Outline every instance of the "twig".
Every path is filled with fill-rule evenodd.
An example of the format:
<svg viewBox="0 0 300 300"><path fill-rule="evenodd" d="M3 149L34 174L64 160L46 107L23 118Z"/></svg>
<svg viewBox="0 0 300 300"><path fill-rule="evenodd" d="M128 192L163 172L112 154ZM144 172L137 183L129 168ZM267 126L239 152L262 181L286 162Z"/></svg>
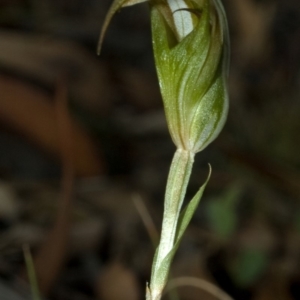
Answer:
<svg viewBox="0 0 300 300"><path fill-rule="evenodd" d="M61 191L61 199L56 221L45 242L40 248L35 261L36 271L38 278L39 285L41 293L45 295L48 293L54 282L64 262L67 249L70 227L70 217L72 201L72 191L74 172L72 137L71 120L68 112L67 101L67 88L63 81L59 81L57 85L55 97L55 107L57 118L57 130L61 148L62 166Z"/></svg>
<svg viewBox="0 0 300 300"><path fill-rule="evenodd" d="M215 285L205 280L199 278L184 276L186 277L181 277L175 278L170 280L164 292L165 293L176 287L183 286L189 286L201 289L214 296L221 300L233 300L233 298L231 297L222 290Z"/></svg>
<svg viewBox="0 0 300 300"><path fill-rule="evenodd" d="M154 247L156 247L158 243L159 239L159 235L152 218L147 208L140 195L138 194L133 194L132 196L134 204L141 218L150 238Z"/></svg>

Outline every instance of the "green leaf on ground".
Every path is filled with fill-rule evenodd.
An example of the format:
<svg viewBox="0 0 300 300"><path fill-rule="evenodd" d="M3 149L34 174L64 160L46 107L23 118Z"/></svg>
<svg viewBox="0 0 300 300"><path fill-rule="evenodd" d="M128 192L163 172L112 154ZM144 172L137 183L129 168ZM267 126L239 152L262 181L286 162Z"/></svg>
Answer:
<svg viewBox="0 0 300 300"><path fill-rule="evenodd" d="M268 253L262 249L248 248L242 250L231 265L229 267L229 271L233 280L234 280L239 287L245 288L250 286L255 283L255 281L259 279L266 267L268 263Z"/></svg>
<svg viewBox="0 0 300 300"><path fill-rule="evenodd" d="M235 185L228 190L225 195L212 200L208 204L208 216L212 230L221 238L225 240L228 240L236 230L238 222L238 218L236 210L236 206L239 199L241 190L240 186Z"/></svg>

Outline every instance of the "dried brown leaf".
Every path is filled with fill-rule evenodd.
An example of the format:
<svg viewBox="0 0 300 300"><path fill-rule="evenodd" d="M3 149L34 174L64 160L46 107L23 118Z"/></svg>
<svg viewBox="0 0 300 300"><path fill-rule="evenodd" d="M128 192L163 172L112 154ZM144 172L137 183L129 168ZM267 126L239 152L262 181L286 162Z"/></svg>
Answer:
<svg viewBox="0 0 300 300"><path fill-rule="evenodd" d="M0 88L1 92L0 103L0 121L8 127L35 144L43 150L56 157L60 157L60 146L57 131L57 123L55 109L51 102L51 98L40 90L15 78L0 76ZM82 176L91 176L103 173L103 167L93 141L78 123L72 120L71 125L74 136L73 140L74 150L74 167L77 175Z"/></svg>

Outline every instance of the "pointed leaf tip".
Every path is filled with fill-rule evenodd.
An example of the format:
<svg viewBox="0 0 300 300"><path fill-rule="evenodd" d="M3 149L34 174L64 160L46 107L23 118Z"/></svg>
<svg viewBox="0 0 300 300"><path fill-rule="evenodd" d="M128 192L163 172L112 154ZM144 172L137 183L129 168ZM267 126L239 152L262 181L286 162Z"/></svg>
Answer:
<svg viewBox="0 0 300 300"><path fill-rule="evenodd" d="M129 6L144 2L149 0L114 0L108 12L105 17L104 23L100 32L97 48L97 55L100 55L101 50L105 34L110 23L112 18L117 11L123 7Z"/></svg>
<svg viewBox="0 0 300 300"><path fill-rule="evenodd" d="M113 16L124 4L127 0L115 0L110 7L108 12L105 17L103 25L100 32L97 49L97 54L100 55L102 45L104 37L105 34Z"/></svg>

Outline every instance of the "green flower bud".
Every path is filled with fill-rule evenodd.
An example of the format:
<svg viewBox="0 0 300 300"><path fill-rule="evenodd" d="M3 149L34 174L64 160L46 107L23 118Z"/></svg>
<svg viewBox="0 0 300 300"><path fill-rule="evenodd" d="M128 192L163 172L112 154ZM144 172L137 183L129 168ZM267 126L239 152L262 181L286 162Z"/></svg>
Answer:
<svg viewBox="0 0 300 300"><path fill-rule="evenodd" d="M226 119L228 108L228 98L226 86L226 78L228 66L228 33L226 16L220 0L114 0L104 22L99 40L98 53L100 51L104 35L113 15L122 7L133 5L143 2L149 1L151 8L152 38L157 71L168 125L171 136L177 148L187 150L195 153L200 151L216 138L223 127Z"/></svg>
<svg viewBox="0 0 300 300"><path fill-rule="evenodd" d="M227 36L227 23L223 8L219 0L212 1L208 0L150 0L151 8L152 38L156 65L169 130L175 144L178 148L190 151L195 153L202 150L217 137L225 122L228 109L228 98L226 86L227 62L228 61L226 47L228 41Z"/></svg>

